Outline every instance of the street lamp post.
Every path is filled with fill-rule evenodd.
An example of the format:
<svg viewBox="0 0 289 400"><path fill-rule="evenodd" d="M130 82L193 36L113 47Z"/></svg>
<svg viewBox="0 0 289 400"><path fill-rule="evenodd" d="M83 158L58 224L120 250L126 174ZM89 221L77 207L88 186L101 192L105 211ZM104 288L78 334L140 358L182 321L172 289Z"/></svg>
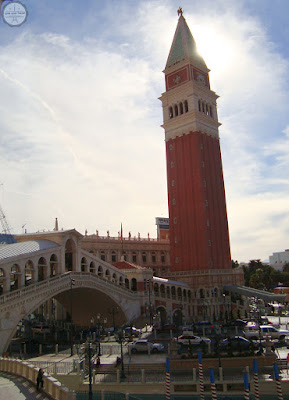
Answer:
<svg viewBox="0 0 289 400"><path fill-rule="evenodd" d="M152 324L152 313L151 296L151 281L150 279L146 279L148 280L146 281L148 286L148 293L149 309L149 315L150 327Z"/></svg>
<svg viewBox="0 0 289 400"><path fill-rule="evenodd" d="M72 291L73 287L75 284L75 279L70 278L70 318L70 342L71 356L73 356L73 326L72 309Z"/></svg>
<svg viewBox="0 0 289 400"><path fill-rule="evenodd" d="M123 352L123 331L122 328L119 334L119 340L121 347L121 372L120 376L122 379L126 377L125 374L124 369Z"/></svg>
<svg viewBox="0 0 289 400"><path fill-rule="evenodd" d="M89 371L89 400L93 400L92 383L92 373L91 356L91 344L89 341L88 346L88 355Z"/></svg>
<svg viewBox="0 0 289 400"><path fill-rule="evenodd" d="M101 317L100 313L97 314L98 328L98 356L101 356L101 350L100 341L101 337L100 332L100 317Z"/></svg>

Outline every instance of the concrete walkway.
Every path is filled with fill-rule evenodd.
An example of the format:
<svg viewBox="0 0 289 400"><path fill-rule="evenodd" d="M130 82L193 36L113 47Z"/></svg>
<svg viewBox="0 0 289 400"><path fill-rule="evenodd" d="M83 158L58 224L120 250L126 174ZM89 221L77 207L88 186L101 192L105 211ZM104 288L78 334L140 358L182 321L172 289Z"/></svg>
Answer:
<svg viewBox="0 0 289 400"><path fill-rule="evenodd" d="M18 377L7 373L1 372L0 375L0 400L44 400L51 400L51 398L41 392L37 391L36 387L32 383L21 377Z"/></svg>

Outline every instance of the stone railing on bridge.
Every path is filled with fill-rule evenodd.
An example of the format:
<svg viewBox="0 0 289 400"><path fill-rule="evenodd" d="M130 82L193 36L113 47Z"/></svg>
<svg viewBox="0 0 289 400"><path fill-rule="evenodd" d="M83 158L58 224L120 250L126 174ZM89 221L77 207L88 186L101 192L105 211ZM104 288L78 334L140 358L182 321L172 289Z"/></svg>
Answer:
<svg viewBox="0 0 289 400"><path fill-rule="evenodd" d="M79 287L83 286L83 283L87 284L91 286L91 282L97 282L99 286L106 290L110 287L113 288L114 291L118 289L121 293L125 292L135 296L136 294L135 292L128 289L104 278L94 274L85 272L67 272L67 273L53 277L43 281L38 282L34 284L19 289L12 292L5 293L0 296L0 304L6 304L14 301L18 299L22 299L27 296L31 295L35 295L36 293L45 291L47 289L51 288L55 289L58 285L65 283L69 288L70 286L71 279L75 279L76 286L74 287Z"/></svg>
<svg viewBox="0 0 289 400"><path fill-rule="evenodd" d="M28 363L20 360L10 359L0 357L0 371L23 377L35 385L39 369ZM44 375L43 379L44 381L44 388L41 390L55 400L76 400L76 394L72 391L71 391L66 387L62 386L58 380L51 376Z"/></svg>

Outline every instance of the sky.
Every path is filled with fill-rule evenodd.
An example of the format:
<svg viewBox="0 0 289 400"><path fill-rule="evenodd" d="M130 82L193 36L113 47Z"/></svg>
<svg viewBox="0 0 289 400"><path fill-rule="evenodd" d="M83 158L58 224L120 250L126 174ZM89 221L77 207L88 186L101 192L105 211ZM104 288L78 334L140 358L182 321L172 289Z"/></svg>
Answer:
<svg viewBox="0 0 289 400"><path fill-rule="evenodd" d="M100 235L117 236L122 222L124 235L156 237L155 217L168 217L164 131L162 127L162 106L158 98L165 89L163 72L178 21L177 10L181 4L187 22L210 71L211 88L219 95L218 104L219 129L227 204L232 259L247 262L252 259L267 260L272 253L289 248L289 23L289 3L285 0L184 0L180 3L174 0L87 0L83 2L72 0L22 0L28 11L28 19L19 27L11 27L0 20L0 204L13 233L31 232L52 230L57 216L60 228L92 234L98 230Z"/></svg>

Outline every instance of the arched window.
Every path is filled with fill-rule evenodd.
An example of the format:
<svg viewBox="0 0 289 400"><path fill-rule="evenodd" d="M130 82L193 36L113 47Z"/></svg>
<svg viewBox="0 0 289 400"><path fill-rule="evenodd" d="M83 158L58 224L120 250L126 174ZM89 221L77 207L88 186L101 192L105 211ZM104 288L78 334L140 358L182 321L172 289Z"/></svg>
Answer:
<svg viewBox="0 0 289 400"><path fill-rule="evenodd" d="M161 255L161 262L164 263L165 263L165 254L162 250Z"/></svg>
<svg viewBox="0 0 289 400"><path fill-rule="evenodd" d="M126 277L125 280L125 288L129 289L129 281Z"/></svg>
<svg viewBox="0 0 289 400"><path fill-rule="evenodd" d="M136 278L132 278L131 283L131 290L133 291L137 291L137 282Z"/></svg>
<svg viewBox="0 0 289 400"><path fill-rule="evenodd" d="M103 269L101 265L99 265L98 270L98 276L102 278L103 276Z"/></svg>
<svg viewBox="0 0 289 400"><path fill-rule="evenodd" d="M176 299L176 291L175 286L172 286L171 289L172 299Z"/></svg>
<svg viewBox="0 0 289 400"><path fill-rule="evenodd" d="M147 262L147 257L146 252L143 252L142 255L142 262L145 263Z"/></svg>
<svg viewBox="0 0 289 400"><path fill-rule="evenodd" d="M213 117L212 108L212 106L209 106L209 113L210 117Z"/></svg>
<svg viewBox="0 0 289 400"><path fill-rule="evenodd" d="M175 116L178 116L178 106L176 105L175 104L174 109Z"/></svg>
<svg viewBox="0 0 289 400"><path fill-rule="evenodd" d="M47 267L46 259L43 257L41 257L38 261L38 281L44 281L42 280L46 279Z"/></svg>
<svg viewBox="0 0 289 400"><path fill-rule="evenodd" d="M10 291L20 289L21 279L20 280L21 271L19 265L15 264L11 267L10 280Z"/></svg>
<svg viewBox="0 0 289 400"><path fill-rule="evenodd" d="M102 261L105 261L106 256L105 258L105 252L103 251L101 251L100 255L101 253L101 257L100 257Z"/></svg>
<svg viewBox="0 0 289 400"><path fill-rule="evenodd" d="M108 280L110 280L111 276L110 273L111 272L107 269L105 273L105 278Z"/></svg>
<svg viewBox="0 0 289 400"><path fill-rule="evenodd" d="M112 261L113 263L116 262L116 255L115 251L112 251L111 256Z"/></svg>
<svg viewBox="0 0 289 400"><path fill-rule="evenodd" d="M154 285L154 292L155 296L159 296L159 286L156 282Z"/></svg>
<svg viewBox="0 0 289 400"><path fill-rule="evenodd" d="M56 275L57 273L57 266L58 268L57 260L57 256L54 254L52 254L50 258L50 277L52 277Z"/></svg>
<svg viewBox="0 0 289 400"><path fill-rule="evenodd" d="M87 272L87 262L85 257L84 256L81 260L81 272Z"/></svg>
<svg viewBox="0 0 289 400"><path fill-rule="evenodd" d="M201 113L201 100L198 100L198 108Z"/></svg>
<svg viewBox="0 0 289 400"><path fill-rule="evenodd" d="M173 108L171 107L169 107L169 117L170 119L173 118Z"/></svg>
<svg viewBox="0 0 289 400"><path fill-rule="evenodd" d="M183 113L183 103L180 103L179 106L179 112L181 116Z"/></svg>
<svg viewBox="0 0 289 400"><path fill-rule="evenodd" d="M156 261L156 256L155 252L152 252L151 256L152 258L152 262L155 263Z"/></svg>
<svg viewBox="0 0 289 400"><path fill-rule="evenodd" d="M185 113L189 112L188 111L188 104L187 100L184 101L184 105Z"/></svg>
<svg viewBox="0 0 289 400"><path fill-rule="evenodd" d="M93 273L94 275L95 271L95 266L94 262L91 262L89 268L90 273Z"/></svg>
<svg viewBox="0 0 289 400"><path fill-rule="evenodd" d="M137 256L136 252L133 252L132 255L132 262L135 263L137 262Z"/></svg>
<svg viewBox="0 0 289 400"><path fill-rule="evenodd" d="M34 266L32 261L30 260L28 260L25 264L25 286L27 286L31 284L34 280Z"/></svg>

